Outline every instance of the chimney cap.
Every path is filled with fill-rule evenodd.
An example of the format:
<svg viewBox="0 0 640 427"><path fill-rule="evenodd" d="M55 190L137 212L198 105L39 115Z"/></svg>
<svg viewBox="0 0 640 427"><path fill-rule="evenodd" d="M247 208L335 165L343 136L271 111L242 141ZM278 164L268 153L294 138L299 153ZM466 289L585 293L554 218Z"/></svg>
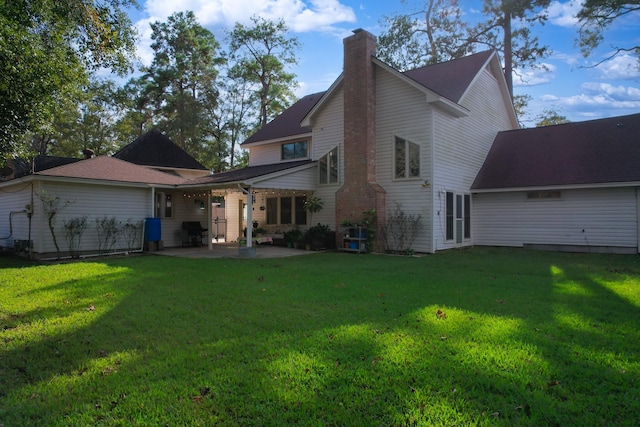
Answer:
<svg viewBox="0 0 640 427"><path fill-rule="evenodd" d="M361 32L365 30L361 28L359 28L351 31L355 34L356 34Z"/></svg>

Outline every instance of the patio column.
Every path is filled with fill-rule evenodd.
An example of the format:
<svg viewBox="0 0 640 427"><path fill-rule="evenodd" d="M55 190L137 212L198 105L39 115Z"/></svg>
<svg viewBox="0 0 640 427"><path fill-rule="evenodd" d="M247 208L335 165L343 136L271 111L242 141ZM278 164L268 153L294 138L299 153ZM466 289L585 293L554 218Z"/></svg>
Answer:
<svg viewBox="0 0 640 427"><path fill-rule="evenodd" d="M207 192L207 211L208 225L207 229L208 243L208 249L211 250L213 249L212 238L212 232L213 234L212 227L212 208L211 210L212 203L211 196L211 192L210 188Z"/></svg>

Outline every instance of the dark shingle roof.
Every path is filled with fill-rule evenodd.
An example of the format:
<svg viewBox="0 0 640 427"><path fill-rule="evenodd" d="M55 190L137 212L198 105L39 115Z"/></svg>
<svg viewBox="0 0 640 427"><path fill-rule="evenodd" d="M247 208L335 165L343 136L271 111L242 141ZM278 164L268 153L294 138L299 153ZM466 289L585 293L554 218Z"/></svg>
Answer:
<svg viewBox="0 0 640 427"><path fill-rule="evenodd" d="M472 186L473 190L594 184L633 182L640 182L640 114L543 127L500 132L496 137L489 153Z"/></svg>
<svg viewBox="0 0 640 427"><path fill-rule="evenodd" d="M52 156L40 156L40 155L34 158L34 170L37 172L64 165L77 162L83 159ZM13 178L19 178L31 174L31 165L29 161L22 159L15 159L13 164L14 172Z"/></svg>
<svg viewBox="0 0 640 427"><path fill-rule="evenodd" d="M235 182L242 182L242 181L290 169L307 164L314 163L310 160L302 160L298 161L253 166L232 170L190 180L183 183L189 185L212 184L221 184Z"/></svg>
<svg viewBox="0 0 640 427"><path fill-rule="evenodd" d="M304 134L311 132L311 128L300 126L302 120L315 105L325 92L320 92L303 97L270 122L248 138L243 144L249 144L254 142L270 140Z"/></svg>
<svg viewBox="0 0 640 427"><path fill-rule="evenodd" d="M438 64L430 65L403 73L408 77L436 93L454 102L458 102L482 67L494 52L490 50L462 58ZM311 128L300 126L302 120L318 102L325 92L319 92L304 97L244 141L242 145L263 141L292 137L312 132Z"/></svg>
<svg viewBox="0 0 640 427"><path fill-rule="evenodd" d="M495 51L489 50L453 60L436 64L426 66L404 72L403 74L436 93L454 102L458 102L477 74L493 53Z"/></svg>
<svg viewBox="0 0 640 427"><path fill-rule="evenodd" d="M207 170L206 168L157 129L152 129L139 137L131 143L127 145L113 155L113 157L136 164L145 166L184 169Z"/></svg>

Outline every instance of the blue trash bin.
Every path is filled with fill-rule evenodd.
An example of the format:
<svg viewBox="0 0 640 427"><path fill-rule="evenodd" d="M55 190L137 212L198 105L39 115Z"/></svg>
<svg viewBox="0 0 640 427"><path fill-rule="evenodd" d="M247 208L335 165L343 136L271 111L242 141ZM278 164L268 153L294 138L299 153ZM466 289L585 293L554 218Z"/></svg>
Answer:
<svg viewBox="0 0 640 427"><path fill-rule="evenodd" d="M161 222L160 218L145 218L145 241L152 241L156 242L161 240Z"/></svg>

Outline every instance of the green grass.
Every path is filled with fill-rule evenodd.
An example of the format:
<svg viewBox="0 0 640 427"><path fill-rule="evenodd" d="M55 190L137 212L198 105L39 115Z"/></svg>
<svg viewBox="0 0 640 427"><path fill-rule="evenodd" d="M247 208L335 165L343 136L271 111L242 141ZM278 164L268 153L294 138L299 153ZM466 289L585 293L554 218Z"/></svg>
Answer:
<svg viewBox="0 0 640 427"><path fill-rule="evenodd" d="M472 250L446 252L418 258L330 253L271 260L183 259L155 256L141 256L53 265L33 265L0 256L0 426L111 425L215 425L392 426L415 425L637 425L640 418L640 267L638 256L582 255L477 248Z"/></svg>

